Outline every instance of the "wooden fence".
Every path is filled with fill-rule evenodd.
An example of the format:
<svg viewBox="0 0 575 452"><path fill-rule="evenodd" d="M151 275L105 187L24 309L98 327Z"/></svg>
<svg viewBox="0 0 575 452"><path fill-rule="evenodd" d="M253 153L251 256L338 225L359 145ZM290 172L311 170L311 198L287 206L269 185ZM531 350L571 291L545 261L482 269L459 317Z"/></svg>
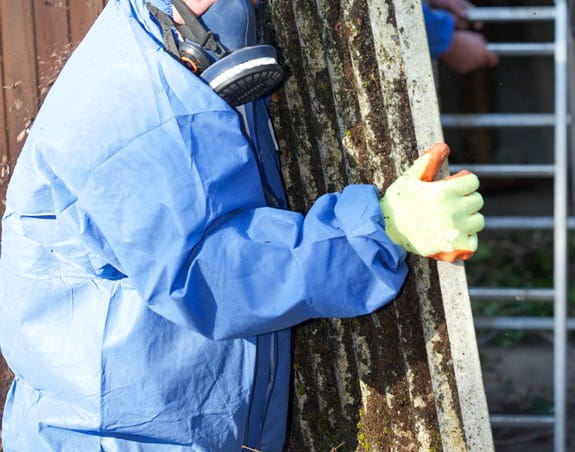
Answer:
<svg viewBox="0 0 575 452"><path fill-rule="evenodd" d="M14 165L26 138L27 132L39 108L44 97L67 57L85 34L103 7L107 0L0 0L0 201L0 215L4 212L6 188ZM11 374L0 355L0 414L4 404L5 394L11 381Z"/></svg>
<svg viewBox="0 0 575 452"><path fill-rule="evenodd" d="M103 7L107 0L0 0L0 111L0 197L2 204L0 211L3 211L5 191L13 166L25 140L27 132L46 93L69 53L85 34Z"/></svg>

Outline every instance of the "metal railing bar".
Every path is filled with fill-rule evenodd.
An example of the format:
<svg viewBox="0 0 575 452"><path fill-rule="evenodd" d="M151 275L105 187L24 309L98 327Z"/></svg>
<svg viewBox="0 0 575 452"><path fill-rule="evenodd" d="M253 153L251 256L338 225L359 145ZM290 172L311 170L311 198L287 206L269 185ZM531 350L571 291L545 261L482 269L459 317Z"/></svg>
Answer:
<svg viewBox="0 0 575 452"><path fill-rule="evenodd" d="M485 229L493 230L514 229L525 229L529 230L548 229L553 229L554 225L553 217L516 216L502 216L500 217L490 216L485 217ZM566 220L568 229L575 229L575 217L568 217Z"/></svg>
<svg viewBox="0 0 575 452"><path fill-rule="evenodd" d="M512 176L529 177L554 177L555 165L551 164L470 164L468 165L462 164L450 165L450 171L454 173L463 169L466 169L473 172L479 176L506 177Z"/></svg>
<svg viewBox="0 0 575 452"><path fill-rule="evenodd" d="M444 128L453 128L460 127L479 128L494 127L492 128L511 127L551 127L555 126L555 115L551 113L522 113L518 114L508 113L482 113L480 114L441 114L441 121Z"/></svg>
<svg viewBox="0 0 575 452"><path fill-rule="evenodd" d="M469 289L469 293L472 300L485 300L494 299L518 301L553 301L554 297L554 288L500 288L478 287L473 287Z"/></svg>
<svg viewBox="0 0 575 452"><path fill-rule="evenodd" d="M487 45L487 49L502 56L549 56L554 54L555 48L555 43L491 43Z"/></svg>
<svg viewBox="0 0 575 452"><path fill-rule="evenodd" d="M547 415L499 415L493 414L489 416L492 426L522 426L520 427L531 426L535 427L542 426L552 426L555 420L553 415Z"/></svg>
<svg viewBox="0 0 575 452"><path fill-rule="evenodd" d="M479 7L467 9L467 17L470 21L491 22L499 22L504 21L508 22L527 21L546 21L553 20L556 14L554 7Z"/></svg>
<svg viewBox="0 0 575 452"><path fill-rule="evenodd" d="M567 194L568 190L567 171L568 166L567 149L567 61L568 13L566 0L555 0L556 15L555 20L555 32L554 41L556 45L554 64L555 81L554 85L556 126L554 130L554 147L556 171L554 179L554 253L553 274L555 293L553 328L554 332L554 372L553 377L555 422L554 427L554 452L561 452L565 450L566 444L567 404L566 400L567 384L567 329L572 329L575 319L567 319L567 283L568 279L567 268L568 263L567 222Z"/></svg>
<svg viewBox="0 0 575 452"><path fill-rule="evenodd" d="M477 317L473 320L477 329L512 330L523 330L527 331L532 330L554 330L554 317ZM575 318L568 318L566 321L567 329L575 332Z"/></svg>

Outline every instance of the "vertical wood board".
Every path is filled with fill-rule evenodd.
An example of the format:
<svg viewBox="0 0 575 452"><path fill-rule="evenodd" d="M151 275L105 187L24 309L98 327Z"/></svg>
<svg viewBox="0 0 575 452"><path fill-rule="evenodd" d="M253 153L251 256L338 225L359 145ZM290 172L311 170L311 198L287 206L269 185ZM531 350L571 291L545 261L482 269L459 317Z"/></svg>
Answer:
<svg viewBox="0 0 575 452"><path fill-rule="evenodd" d="M36 51L36 59L38 78L38 90L41 102L47 93L65 60L69 54L71 49L68 15L68 0L53 0L49 2L36 2L34 10L35 35Z"/></svg>
<svg viewBox="0 0 575 452"><path fill-rule="evenodd" d="M101 11L104 5L104 0L69 0L70 35L73 46L77 45L85 35Z"/></svg>
<svg viewBox="0 0 575 452"><path fill-rule="evenodd" d="M0 2L0 16L3 21L1 25L2 57L4 81L4 98L7 121L7 136L9 161L12 166L23 144L26 134L26 129L30 126L38 107L38 96L34 34L33 5L32 0L21 0L16 2Z"/></svg>
<svg viewBox="0 0 575 452"><path fill-rule="evenodd" d="M2 47L2 37L0 32L0 202L0 212L4 211L4 202L6 188L9 178L10 172L8 148L7 136L8 132L7 121L5 107L5 92L7 88L4 82L4 69ZM4 22L2 14L2 10L0 7L0 28Z"/></svg>

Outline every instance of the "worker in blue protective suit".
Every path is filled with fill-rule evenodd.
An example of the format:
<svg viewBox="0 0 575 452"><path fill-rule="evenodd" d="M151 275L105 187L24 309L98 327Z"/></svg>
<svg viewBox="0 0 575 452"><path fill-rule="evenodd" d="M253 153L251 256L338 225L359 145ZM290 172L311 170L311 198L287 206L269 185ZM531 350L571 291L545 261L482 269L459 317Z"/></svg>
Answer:
<svg viewBox="0 0 575 452"><path fill-rule="evenodd" d="M469 173L446 181L429 182L447 152L445 145L436 146L395 182L380 201L372 185L357 185L320 197L306 216L287 210L265 100L250 100L246 92L261 96L266 71L274 81L279 70L267 48L235 53L254 41L252 4L245 0L185 0L185 4L163 0L111 0L64 68L37 116L10 183L3 223L2 254L0 260L0 346L16 378L7 397L3 423L4 451L233 451L248 448L266 451L281 451L285 432L290 364L290 327L309 318L355 316L374 311L394 297L406 277L405 250L447 259L469 257L476 247L476 233L482 226L477 178ZM197 67L205 56L225 63L209 81ZM412 230L414 205L422 215L430 208L425 230ZM190 11L201 18L201 27L191 23ZM193 41L198 34L207 37L203 45ZM217 43L209 30L220 35Z"/></svg>

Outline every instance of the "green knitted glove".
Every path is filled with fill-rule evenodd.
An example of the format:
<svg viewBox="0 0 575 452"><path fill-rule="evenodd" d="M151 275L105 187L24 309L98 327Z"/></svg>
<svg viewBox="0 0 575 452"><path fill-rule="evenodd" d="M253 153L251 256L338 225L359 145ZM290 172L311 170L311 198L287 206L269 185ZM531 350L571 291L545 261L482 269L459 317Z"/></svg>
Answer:
<svg viewBox="0 0 575 452"><path fill-rule="evenodd" d="M449 154L449 147L441 142L435 145L418 158L406 172L390 185L380 202L385 222L385 230L392 241L401 246L408 252L450 262L460 259L469 259L477 248L477 234L484 226L484 217L478 212L483 205L482 196L477 192L479 181L476 175L467 171L462 171L454 175L434 182L435 175Z"/></svg>

